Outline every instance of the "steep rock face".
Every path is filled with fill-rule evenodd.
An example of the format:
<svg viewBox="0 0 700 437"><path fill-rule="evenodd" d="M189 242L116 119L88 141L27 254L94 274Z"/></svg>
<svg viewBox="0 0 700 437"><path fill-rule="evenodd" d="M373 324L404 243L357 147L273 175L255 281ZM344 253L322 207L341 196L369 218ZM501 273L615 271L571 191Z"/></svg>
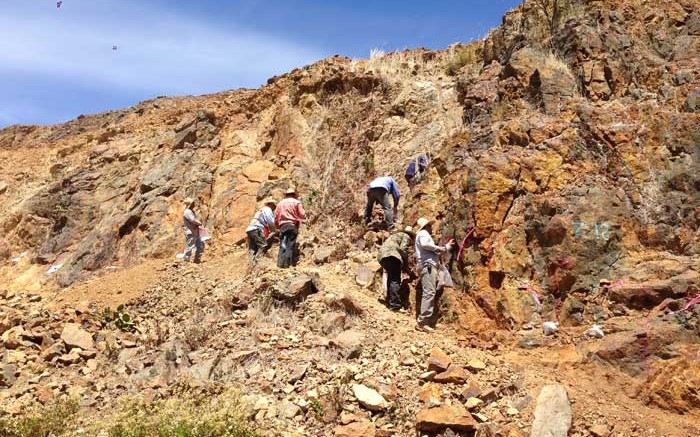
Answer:
<svg viewBox="0 0 700 437"><path fill-rule="evenodd" d="M350 247L373 252L382 235L360 229L358 213L364 202L364 187L375 171L396 176L404 194L399 218L408 225L421 216L437 217L440 240L455 237L463 249L448 260L457 286L455 321L464 329L489 337L490 330L557 321L564 327L601 323L621 315L636 317L636 325L614 335L594 355L637 377L643 367L685 362L667 349L696 340L700 325L696 307L674 315L699 290L700 224L700 110L700 2L694 0L651 2L635 1L529 0L504 16L503 23L484 40L438 52L417 49L358 61L334 57L275 78L259 90L240 90L201 97L159 98L128 109L84 117L53 127L14 126L0 132L0 198L5 206L0 213L0 276L9 289L31 290L46 285L68 286L110 266L127 266L152 257L171 257L181 248L181 200L192 195L200 200L199 214L215 235L214 254L242 241L248 221L260 200L295 184L311 217L301 239L306 256L316 247L333 247L331 258L342 258ZM683 400L697 389L695 374L688 376L689 385L666 385L669 375L659 370L649 398L663 407L685 411L697 403ZM425 180L409 193L402 178L404 167L416 154L430 152L435 157ZM672 327L650 336L641 314L665 315ZM619 359L624 350L634 350L634 356Z"/></svg>
<svg viewBox="0 0 700 437"><path fill-rule="evenodd" d="M38 277L52 265L61 266L55 275L58 284L67 285L109 265L129 265L147 257L172 257L180 244L181 200L190 195L200 200L199 214L223 244L238 243L258 201L268 195L278 196L286 186L297 184L312 215L312 223L327 227L338 218L351 220L359 204L354 201L374 170L385 163L394 164L394 173L425 143L438 145L460 128L461 111L454 92L439 75L442 63L428 59L448 56L429 51L359 62L337 57L271 80L269 85L257 91L239 91L198 98L157 99L123 111L86 117L55 127L10 127L0 134L0 150L4 158L3 170L9 186L2 195L6 205L2 218L4 261L27 251L26 261L12 270L26 270ZM400 64L415 57L414 68ZM417 82L411 72L425 79Z"/></svg>
<svg viewBox="0 0 700 437"><path fill-rule="evenodd" d="M694 2L676 3L665 9L638 2L529 1L505 15L502 26L487 36L481 51L485 66L479 71L463 71L457 82L468 134L448 142L437 163L440 183L420 195L438 198L443 205L443 233L462 237L472 225L476 230L457 265L471 278L470 291L487 317L506 327L537 319L528 287L534 287L544 302L543 316L551 319L568 317L571 308L582 304L591 311L598 303L589 298L598 292L601 279L622 280L638 288L682 274L697 279L696 261L700 248L698 229L700 199L698 175L697 114L687 110L700 83L695 73L698 56L679 55L675 48L682 40L684 49L697 54L695 34L696 15ZM666 297L692 296L697 289L692 280L674 294L647 301L640 309L650 309ZM671 273L664 266L672 253L682 270ZM434 212L433 205L418 205L412 216ZM642 259L648 268L642 272L634 268ZM639 17L656 22L654 32Z"/></svg>

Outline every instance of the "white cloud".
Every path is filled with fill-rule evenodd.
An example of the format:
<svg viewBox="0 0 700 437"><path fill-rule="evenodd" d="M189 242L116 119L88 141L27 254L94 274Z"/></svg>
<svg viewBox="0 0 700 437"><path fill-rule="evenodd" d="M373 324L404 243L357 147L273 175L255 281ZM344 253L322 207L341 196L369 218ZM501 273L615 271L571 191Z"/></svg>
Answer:
<svg viewBox="0 0 700 437"><path fill-rule="evenodd" d="M58 79L86 83L94 87L111 87L154 94L197 94L239 87L258 87L268 77L320 59L324 54L317 49L248 30L233 22L228 29L216 28L166 9L150 7L132 0L83 0L65 1L61 10L56 10L55 1L33 0L9 0L9 4L3 5L0 16L0 75L23 73L52 76ZM118 46L118 50L112 51L112 45Z"/></svg>

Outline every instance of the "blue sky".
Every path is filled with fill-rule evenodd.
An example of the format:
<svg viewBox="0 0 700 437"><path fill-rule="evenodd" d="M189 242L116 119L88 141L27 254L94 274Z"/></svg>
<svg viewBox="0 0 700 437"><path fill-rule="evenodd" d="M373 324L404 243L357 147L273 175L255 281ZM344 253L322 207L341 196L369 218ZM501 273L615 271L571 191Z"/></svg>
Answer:
<svg viewBox="0 0 700 437"><path fill-rule="evenodd" d="M254 88L264 84L267 78L335 54L365 59L373 48L389 51L416 47L443 48L454 42L466 42L483 36L501 21L503 13L518 4L518 0L371 1L273 0L64 0L59 10L54 0L0 0L0 127L12 124L48 124L69 120L79 115L124 107L160 95L202 94L243 87Z"/></svg>

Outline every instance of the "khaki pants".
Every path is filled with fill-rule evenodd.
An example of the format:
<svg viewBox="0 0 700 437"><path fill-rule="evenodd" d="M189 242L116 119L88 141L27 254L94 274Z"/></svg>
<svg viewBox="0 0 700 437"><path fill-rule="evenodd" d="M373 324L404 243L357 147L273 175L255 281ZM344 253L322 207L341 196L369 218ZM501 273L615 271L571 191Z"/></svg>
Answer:
<svg viewBox="0 0 700 437"><path fill-rule="evenodd" d="M421 273L421 281L422 295L419 315L417 320L419 324L427 324L430 322L434 315L435 298L437 289L437 266L427 266L422 268Z"/></svg>
<svg viewBox="0 0 700 437"><path fill-rule="evenodd" d="M185 235L185 240L186 246L183 259L185 261L189 261L193 250L195 251L194 262L196 263L200 262L205 246L205 244L198 235L189 233Z"/></svg>

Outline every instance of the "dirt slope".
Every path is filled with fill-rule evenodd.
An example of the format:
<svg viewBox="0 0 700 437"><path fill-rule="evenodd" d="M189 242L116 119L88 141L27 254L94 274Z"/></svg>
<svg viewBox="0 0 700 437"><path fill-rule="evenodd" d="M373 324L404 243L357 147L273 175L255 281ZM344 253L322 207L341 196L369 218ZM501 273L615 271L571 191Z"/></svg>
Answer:
<svg viewBox="0 0 700 437"><path fill-rule="evenodd" d="M86 407L102 411L115 398L138 392L149 399L170 396L181 378L249 387L260 423L285 434L343 435L337 426L370 421L380 434L412 435L415 415L435 400L418 400L420 391L437 390L440 405L464 405L463 383L432 387L421 379L431 347L439 343L460 366L477 357L488 365L468 378L497 391L482 390L481 435L519 435L530 428L536 395L544 384L557 381L567 386L575 414L571 435L599 435L598 422L612 435L695 435L700 396L699 349L700 307L689 304L700 291L700 145L700 18L698 1L529 1L506 14L503 24L482 41L441 51L416 50L359 60L334 57L275 78L259 90L240 90L199 97L160 98L123 110L87 116L53 127L16 126L0 131L0 229L1 333L3 358L0 394L5 411L15 414L33 403L69 394L79 396ZM355 285L355 269L370 263L385 234L360 227L365 185L375 172L394 175L402 187L400 218L408 225L421 216L438 217L440 239L457 238L464 250L448 260L457 286L445 295L441 328L432 337L412 330L411 315L387 313L376 301L378 277L369 289ZM279 272L267 264L247 275L241 245L246 224L261 198L277 196L290 184L298 187L311 218L301 233L302 264L297 271ZM202 267L173 265L174 254L181 250L181 199L195 195L214 238ZM358 405L350 390L352 380L369 386L396 385L392 406L377 415ZM322 287L294 309L270 304L289 278L311 274ZM103 327L98 312L121 303L135 316L141 334L126 334ZM417 153L435 155L427 178L410 192L402 179L403 169ZM67 323L78 322L92 335L97 352L70 353L71 346L61 337ZM349 357L333 341L342 333L363 348ZM301 364L307 363L307 378L290 385L285 377ZM562 328L554 338L541 335L544 321L558 321ZM582 334L595 323L602 326L606 337L592 340ZM363 309L359 315L337 301L342 294Z"/></svg>

